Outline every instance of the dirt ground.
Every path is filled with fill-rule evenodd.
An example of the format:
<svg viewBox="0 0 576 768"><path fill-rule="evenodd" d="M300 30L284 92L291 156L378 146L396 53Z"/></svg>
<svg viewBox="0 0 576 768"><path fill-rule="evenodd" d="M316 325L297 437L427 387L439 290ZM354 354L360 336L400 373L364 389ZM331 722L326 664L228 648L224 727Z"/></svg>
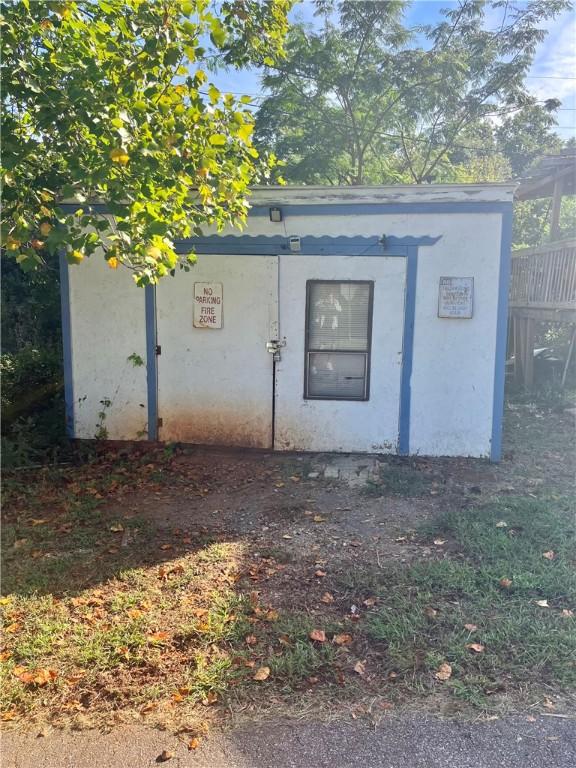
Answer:
<svg viewBox="0 0 576 768"><path fill-rule="evenodd" d="M498 466L479 459L429 458L398 459L392 456L302 455L182 447L173 461L175 482L151 494L147 491L129 497L128 510L152 520L159 536L168 543L181 540L182 535L219 541L241 541L249 549L251 561L262 560L262 567L251 575L264 601L283 608L296 608L314 614L320 598L333 579L354 571L355 566L381 568L396 563L408 563L417 558L444 557L442 547L423 546L414 536L414 531L446 509L461 509L499 495L563 493L573 491L576 466L574 411L567 409L542 409L537 406L511 403L507 406L504 459ZM272 558L282 571L273 568L268 580L266 560Z"/></svg>

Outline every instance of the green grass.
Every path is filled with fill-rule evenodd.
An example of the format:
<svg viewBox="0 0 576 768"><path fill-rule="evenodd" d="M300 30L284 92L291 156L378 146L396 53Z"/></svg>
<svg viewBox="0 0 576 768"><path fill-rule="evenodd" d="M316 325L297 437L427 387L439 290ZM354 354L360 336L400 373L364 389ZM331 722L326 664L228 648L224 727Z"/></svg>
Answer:
<svg viewBox="0 0 576 768"><path fill-rule="evenodd" d="M435 685L434 672L443 661L450 663L453 670L452 678L447 685L457 697L485 705L487 695L496 690L518 688L526 684L559 686L568 689L576 686L576 618L562 614L563 609L576 612L576 542L573 517L569 499L530 499L517 497L498 500L482 507L447 513L438 520L433 536L443 535L452 549L452 558L418 563L413 566L379 575L372 574L368 580L370 591L379 595L379 609L370 616L366 630L368 637L384 646L385 664L402 675L407 685L421 690ZM472 642L484 645L484 652L472 653L465 645ZM499 584L502 577L512 581L508 589ZM549 608L537 606L536 600L548 600ZM548 551L556 553L552 561L542 556ZM477 631L467 631L465 624L476 624ZM496 527L499 521L507 522L507 527Z"/></svg>

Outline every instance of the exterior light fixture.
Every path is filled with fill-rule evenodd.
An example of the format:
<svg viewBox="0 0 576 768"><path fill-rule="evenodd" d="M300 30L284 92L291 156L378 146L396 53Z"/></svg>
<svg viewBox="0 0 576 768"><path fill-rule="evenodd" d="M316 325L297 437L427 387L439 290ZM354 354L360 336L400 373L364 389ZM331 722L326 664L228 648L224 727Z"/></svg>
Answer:
<svg viewBox="0 0 576 768"><path fill-rule="evenodd" d="M280 207L270 207L269 212L270 222L281 222L283 218L282 215L282 211Z"/></svg>

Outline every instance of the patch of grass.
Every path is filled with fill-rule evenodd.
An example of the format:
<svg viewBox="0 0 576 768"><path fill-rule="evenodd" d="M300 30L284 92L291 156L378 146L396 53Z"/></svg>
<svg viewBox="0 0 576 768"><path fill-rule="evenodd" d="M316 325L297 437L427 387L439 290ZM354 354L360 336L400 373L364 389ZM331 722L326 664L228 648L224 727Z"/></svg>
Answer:
<svg viewBox="0 0 576 768"><path fill-rule="evenodd" d="M451 538L459 558L418 563L403 570L391 571L382 576L379 588L372 576L370 589L380 596L379 609L368 619L367 637L384 644L387 662L401 674L407 685L429 688L436 684L434 672L442 661L450 663L454 672L448 688L459 698L484 706L487 695L497 690L517 688L527 683L568 688L576 686L576 620L570 611L576 611L575 532L567 499L549 499L505 498L476 509L447 513L439 519L437 531ZM477 642L483 649L478 653L466 646ZM537 600L547 600L549 608L537 605ZM546 552L553 552L552 560L542 556ZM502 578L510 579L510 585L502 586ZM465 624L477 626L475 630L466 629Z"/></svg>
<svg viewBox="0 0 576 768"><path fill-rule="evenodd" d="M277 654L272 655L269 660L269 664L273 678L282 684L291 688L299 687L309 676L318 674L332 665L336 656L336 648L328 642L322 643L310 642L309 634L315 626L309 617L302 615L290 615L280 619L274 628L277 638L281 638L281 644ZM331 631L341 629L338 625L323 627L328 635Z"/></svg>

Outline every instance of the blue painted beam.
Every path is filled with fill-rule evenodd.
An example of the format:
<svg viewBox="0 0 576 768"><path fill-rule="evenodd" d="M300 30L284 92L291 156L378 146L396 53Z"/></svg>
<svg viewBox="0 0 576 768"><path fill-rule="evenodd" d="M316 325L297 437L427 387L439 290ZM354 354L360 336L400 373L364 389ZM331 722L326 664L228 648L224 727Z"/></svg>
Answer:
<svg viewBox="0 0 576 768"><path fill-rule="evenodd" d="M147 403L148 437L149 441L156 441L158 437L158 382L157 359L156 304L156 291L154 286L145 286L145 318L146 340L146 362L147 384Z"/></svg>
<svg viewBox="0 0 576 768"><path fill-rule="evenodd" d="M411 380L413 365L414 335L415 323L418 256L418 248L413 245L407 249L405 300L401 377L400 394L399 429L398 450L399 455L409 455L410 451L411 388Z"/></svg>
<svg viewBox="0 0 576 768"><path fill-rule="evenodd" d="M513 209L510 203L502 218L500 260L498 291L497 324L496 341L493 404L491 447L491 453L490 457L492 462L500 462L502 455L502 441L504 406L505 374L508 328L508 303L511 262L511 254L513 219Z"/></svg>
<svg viewBox="0 0 576 768"><path fill-rule="evenodd" d="M62 251L59 255L59 265L62 333L63 363L64 392L65 396L65 423L66 435L71 438L75 437L74 420L74 387L72 365L72 345L70 299L69 270L65 255Z"/></svg>

